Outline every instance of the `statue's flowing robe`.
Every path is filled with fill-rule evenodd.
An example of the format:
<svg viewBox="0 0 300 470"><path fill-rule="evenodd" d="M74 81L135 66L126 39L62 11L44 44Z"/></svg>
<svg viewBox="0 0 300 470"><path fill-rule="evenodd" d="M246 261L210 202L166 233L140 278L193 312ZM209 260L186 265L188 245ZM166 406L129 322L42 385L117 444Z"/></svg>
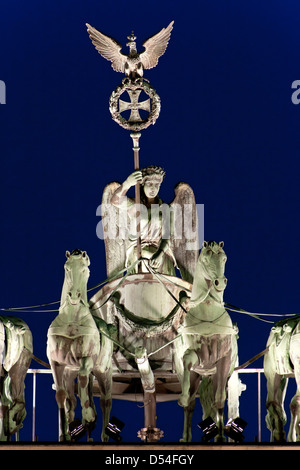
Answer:
<svg viewBox="0 0 300 470"><path fill-rule="evenodd" d="M170 239L171 235L172 225L169 206L159 199L158 204L153 204L150 209L143 205L141 206L140 215L141 247L141 253L142 257L150 259L155 252L159 249L162 239ZM136 213L139 208L134 199L126 197L119 207L120 211L126 211L129 219L128 235L125 266L130 267L137 259L137 246ZM157 271L166 274L175 275L175 267L176 263L174 255L169 243L169 248L165 251L164 261Z"/></svg>

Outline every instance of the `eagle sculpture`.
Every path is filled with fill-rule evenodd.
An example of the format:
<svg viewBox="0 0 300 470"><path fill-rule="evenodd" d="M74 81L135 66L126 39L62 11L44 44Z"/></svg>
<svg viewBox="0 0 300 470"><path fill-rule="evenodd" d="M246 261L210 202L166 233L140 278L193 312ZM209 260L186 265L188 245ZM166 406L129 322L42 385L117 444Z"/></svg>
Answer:
<svg viewBox="0 0 300 470"><path fill-rule="evenodd" d="M102 33L88 24L86 24L89 36L97 51L106 59L112 62L112 67L115 71L120 72L133 79L143 77L143 69L150 69L156 66L160 57L164 54L168 44L174 21L172 21L168 26L142 43L145 49L142 53L137 53L136 42L135 43L136 38L132 32L131 36L126 38L130 41L126 44L129 48L129 53L128 55L121 52L122 46L121 44L112 38Z"/></svg>

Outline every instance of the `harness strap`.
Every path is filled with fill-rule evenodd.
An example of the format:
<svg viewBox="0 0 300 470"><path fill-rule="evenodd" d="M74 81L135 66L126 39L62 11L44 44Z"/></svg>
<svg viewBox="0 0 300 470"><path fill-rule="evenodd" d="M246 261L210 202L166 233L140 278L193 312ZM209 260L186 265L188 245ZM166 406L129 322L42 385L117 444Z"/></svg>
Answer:
<svg viewBox="0 0 300 470"><path fill-rule="evenodd" d="M113 290L106 300L99 306L95 307L97 308L92 308L91 311L97 310L103 307L111 298L123 283L130 273L130 270L136 266L136 264L140 262L140 259L138 259L129 267L131 268L126 268L119 273L121 273L127 270L128 269L127 273L122 278L115 288ZM105 280L104 283L98 285L97 287L107 282ZM93 290L95 288L94 286Z"/></svg>
<svg viewBox="0 0 300 470"><path fill-rule="evenodd" d="M38 363L49 369L51 369L51 366L49 364L38 358L32 354L32 359Z"/></svg>
<svg viewBox="0 0 300 470"><path fill-rule="evenodd" d="M234 312L241 313L251 316L261 321L274 324L274 322L260 318L260 316L279 317L281 318L286 317L292 318L295 316L299 316L299 314L272 314L256 313L252 313L228 303L224 303L224 307L225 305L226 309Z"/></svg>
<svg viewBox="0 0 300 470"><path fill-rule="evenodd" d="M243 364L239 366L238 366L233 370L236 371L246 368L249 365L251 364L264 355L269 351L269 347L268 347L262 351L258 354L253 357Z"/></svg>
<svg viewBox="0 0 300 470"><path fill-rule="evenodd" d="M145 265L151 274L152 274L157 278L160 283L165 289L177 304L182 308L185 313L189 313L187 311L179 301L160 279L158 273L151 268L150 266L145 263ZM142 259L143 261L145 260L143 259Z"/></svg>
<svg viewBox="0 0 300 470"><path fill-rule="evenodd" d="M33 309L54 305L60 303L60 300L51 302L35 305L23 307L5 308L0 308L0 311L13 312L26 313L30 313L26 310ZM125 268L121 270L113 276L109 277L103 281L88 289L87 288L87 292L89 292L104 285L105 284L119 278L125 271L129 270L135 266L140 260L135 261L130 267L125 267ZM45 313L49 312L50 313L55 312L60 310L58 309L49 310L51 309L47 310L30 310L30 312L39 313Z"/></svg>
<svg viewBox="0 0 300 470"><path fill-rule="evenodd" d="M234 371L237 371L246 368L246 367L254 362L267 353L269 349L269 347L268 347L253 357L243 364L235 368ZM172 343L183 335L179 335L175 337L175 338L156 350L147 355L149 357L155 354L165 347ZM51 368L49 364L38 358L32 354L32 359L36 361L38 363L49 369ZM122 349L126 349L116 341L111 338L106 334L102 332L105 336L112 341ZM134 357L134 354L126 350L130 355Z"/></svg>

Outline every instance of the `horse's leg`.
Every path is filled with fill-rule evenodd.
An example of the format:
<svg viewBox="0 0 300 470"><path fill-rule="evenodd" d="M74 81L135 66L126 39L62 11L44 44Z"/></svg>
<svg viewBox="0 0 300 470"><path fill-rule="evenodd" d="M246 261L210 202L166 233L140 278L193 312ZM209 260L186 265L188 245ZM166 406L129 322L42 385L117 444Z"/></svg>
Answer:
<svg viewBox="0 0 300 470"><path fill-rule="evenodd" d="M286 416L283 405L288 381L286 377L280 375L270 368L266 366L266 360L265 363L265 370L264 370L267 381L267 396L266 407L267 409L266 424L271 433L271 441L280 442L285 441L285 435L284 426L286 422Z"/></svg>
<svg viewBox="0 0 300 470"><path fill-rule="evenodd" d="M214 401L213 406L215 409L215 421L218 428L219 433L215 440L218 442L225 442L226 440L224 433L224 409L226 397L226 387L228 376L229 368L227 363L225 359L222 359L218 362L216 374L212 375L213 393Z"/></svg>
<svg viewBox="0 0 300 470"><path fill-rule="evenodd" d="M9 407L3 403L0 399L0 441L9 441L10 439L10 435L8 430L9 428L8 423Z"/></svg>
<svg viewBox="0 0 300 470"><path fill-rule="evenodd" d="M109 436L105 433L105 429L109 422L110 415L112 404L112 359L114 343L103 334L100 334L101 342L100 353L98 356L96 366L93 371L98 383L100 391L100 405L102 413L102 427L101 438L102 442L106 442L109 440ZM106 334L115 337L117 331L115 325L107 325L104 321L99 318L95 318L97 326L101 332L102 327Z"/></svg>
<svg viewBox="0 0 300 470"><path fill-rule="evenodd" d="M179 396L178 403L180 406L187 407L189 403L190 396L191 378L191 369L198 361L198 357L195 351L191 349L185 351L183 358L183 372L182 381L181 385L182 391L181 395Z"/></svg>
<svg viewBox="0 0 300 470"><path fill-rule="evenodd" d="M220 359L219 360L216 365L216 373L212 376L213 396L213 406L216 411L215 417L217 426L218 426L219 434L216 440L222 442L226 440L224 436L224 409L226 397L226 390L229 373L231 365L231 349L228 354Z"/></svg>
<svg viewBox="0 0 300 470"><path fill-rule="evenodd" d="M65 412L65 404L67 397L67 393L65 389L64 382L64 374L65 366L64 364L60 364L55 361L50 360L50 364L55 385L56 392L55 396L56 400L59 410L59 442L68 441L71 439L70 435L68 432L68 425Z"/></svg>
<svg viewBox="0 0 300 470"><path fill-rule="evenodd" d="M295 395L292 399L290 403L291 420L288 434L287 439L288 442L295 442L300 441L300 392L297 388L297 391Z"/></svg>
<svg viewBox="0 0 300 470"><path fill-rule="evenodd" d="M181 439L180 438L180 442L191 442L192 440L192 434L191 430L192 426L192 419L195 407L196 400L195 399L190 399L188 406L184 407L184 420L183 435Z"/></svg>
<svg viewBox="0 0 300 470"><path fill-rule="evenodd" d="M109 439L109 436L105 433L105 429L109 422L110 415L112 404L112 371L110 367L106 372L102 372L99 368L95 368L93 371L99 385L100 391L100 403L102 414L102 424L101 441L106 443Z"/></svg>
<svg viewBox="0 0 300 470"><path fill-rule="evenodd" d="M0 373L1 378L0 385L0 394L1 398L0 403L1 422L0 429L0 440L10 440L10 436L19 430L26 415L24 391L24 382L31 359L31 353L26 349L24 349L16 363L11 368L8 372L4 372L2 366Z"/></svg>
<svg viewBox="0 0 300 470"><path fill-rule="evenodd" d="M82 425L89 427L94 423L96 419L95 408L92 403L94 397L90 397L89 388L89 383L90 375L92 371L94 366L94 362L93 358L89 357L83 357L80 361L80 368L78 374L78 388L82 411Z"/></svg>
<svg viewBox="0 0 300 470"><path fill-rule="evenodd" d="M75 394L75 380L77 376L77 370L73 370L66 367L64 374L64 385L66 392L65 409L66 419L69 425L74 419L75 415L75 411L77 404L77 400Z"/></svg>
<svg viewBox="0 0 300 470"><path fill-rule="evenodd" d="M0 399L0 442L3 441L7 441L7 437L5 433L5 416L7 412L7 407L3 405L2 404Z"/></svg>
<svg viewBox="0 0 300 470"><path fill-rule="evenodd" d="M188 404L184 408L184 426L182 439L179 441L184 442L191 442L192 438L192 434L191 430L193 413L195 408L195 400L199 387L202 377L193 371L189 371L189 377Z"/></svg>
<svg viewBox="0 0 300 470"><path fill-rule="evenodd" d="M5 372L1 364L0 367L0 441L7 441L7 436L5 431L6 425L6 416L8 408L5 402L4 388Z"/></svg>
<svg viewBox="0 0 300 470"><path fill-rule="evenodd" d="M31 352L24 348L17 362L13 365L8 373L8 377L10 381L10 392L12 401L12 405L9 411L9 434L15 434L22 427L22 423L26 416L25 401L25 397L24 392L25 386L24 384L26 376L31 360L32 356Z"/></svg>
<svg viewBox="0 0 300 470"><path fill-rule="evenodd" d="M184 407L184 424L183 435L181 441L184 442L190 442L192 438L191 428L192 418L195 406L195 396L197 392L201 378L202 377L190 370L198 361L198 357L195 351L191 349L185 351L183 358L183 372L181 385L182 391L181 395L179 396L178 403L179 405Z"/></svg>
<svg viewBox="0 0 300 470"><path fill-rule="evenodd" d="M214 401L213 390L212 377L210 376L204 376L201 382L199 389L199 396L202 409L203 413L202 419L204 420L208 418L209 417L216 421L216 411L214 407Z"/></svg>
<svg viewBox="0 0 300 470"><path fill-rule="evenodd" d="M90 399L90 405L94 413L95 418L87 427L87 438L88 442L93 442L93 438L91 436L92 431L95 429L96 425L97 417L97 413L94 401L94 377L93 373L90 373L89 379L88 392Z"/></svg>
<svg viewBox="0 0 300 470"><path fill-rule="evenodd" d="M295 379L297 386L297 390L295 395L290 402L291 420L290 426L288 434L287 441L292 442L300 441L300 378L300 334L296 333L291 336L290 347L290 355L294 368Z"/></svg>

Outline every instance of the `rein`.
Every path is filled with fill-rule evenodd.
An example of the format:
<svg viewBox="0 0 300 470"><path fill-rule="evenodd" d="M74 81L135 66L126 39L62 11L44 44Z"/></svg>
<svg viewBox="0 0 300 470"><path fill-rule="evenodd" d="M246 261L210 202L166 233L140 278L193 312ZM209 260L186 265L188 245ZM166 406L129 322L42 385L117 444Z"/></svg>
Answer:
<svg viewBox="0 0 300 470"><path fill-rule="evenodd" d="M253 357L243 364L239 366L235 367L234 371L237 371L245 368L249 365L256 361L257 360L261 357L265 355L269 350L269 347L268 347Z"/></svg>
<svg viewBox="0 0 300 470"><path fill-rule="evenodd" d="M0 308L0 311L12 312L23 313L46 313L59 312L59 307L58 309L36 310L30 310L33 309L40 308L58 304L60 303L60 300L56 301L40 304L30 306L20 307L4 308ZM129 268L127 267L121 270L113 276L106 278L103 282L99 283L92 287L86 290L89 292L106 284L118 278L126 271L134 267L140 260L135 261Z"/></svg>
<svg viewBox="0 0 300 470"><path fill-rule="evenodd" d="M114 275L107 278L103 281L86 290L89 292L117 279L125 272L130 270L135 267L138 262L143 261L149 272L153 274L165 288L169 294L183 310L187 313L187 311L166 286L163 281L166 277L164 275L153 270L149 265L145 263L146 259L141 257L137 260L129 267L124 268ZM40 308L58 304L60 300L51 302L28 306L20 307L16 307L0 308L0 311L26 313L50 313L59 311L59 309L34 310ZM234 312L241 313L251 316L261 321L269 323L275 323L258 317L260 316L279 317L281 318L286 317L293 317L299 315L299 313L285 314L276 314L254 313L228 303L224 302L224 305L226 309ZM111 297L126 278L128 275L127 273L121 280L110 296ZM175 282L167 280L172 284L179 287ZM105 303L109 300L108 298ZM101 308L101 306L96 308Z"/></svg>
<svg viewBox="0 0 300 470"><path fill-rule="evenodd" d="M138 262L143 261L149 272L155 276L172 298L183 311L188 314L187 310L167 287L163 281L165 278L163 274L158 273L147 264L146 263L146 259L141 257L133 263L130 267L126 267L114 275L86 290L89 292L117 279L126 271L128 272L125 274L109 296L99 307L90 310L95 310L100 308L107 303L128 276L131 269L135 267ZM58 312L60 309L49 309L39 310L39 308L45 307L58 304L60 300L57 301L24 307L4 308L0 308L0 311L24 313L49 313ZM276 317L293 317L300 314L276 314L254 313L249 312L246 310L228 303L224 302L224 306L227 310L247 315L264 322L274 324L274 322L260 318L261 316ZM250 359L242 365L236 367L233 371L237 371L246 367L267 353L269 348L266 348L258 354ZM124 350L133 357L135 357L135 355L106 333L100 329L100 332L120 348ZM182 337L181 333L166 344L154 351L148 354L148 357L152 356L178 339ZM32 354L32 359L44 366L50 369L49 365ZM176 286L176 282L170 282Z"/></svg>

